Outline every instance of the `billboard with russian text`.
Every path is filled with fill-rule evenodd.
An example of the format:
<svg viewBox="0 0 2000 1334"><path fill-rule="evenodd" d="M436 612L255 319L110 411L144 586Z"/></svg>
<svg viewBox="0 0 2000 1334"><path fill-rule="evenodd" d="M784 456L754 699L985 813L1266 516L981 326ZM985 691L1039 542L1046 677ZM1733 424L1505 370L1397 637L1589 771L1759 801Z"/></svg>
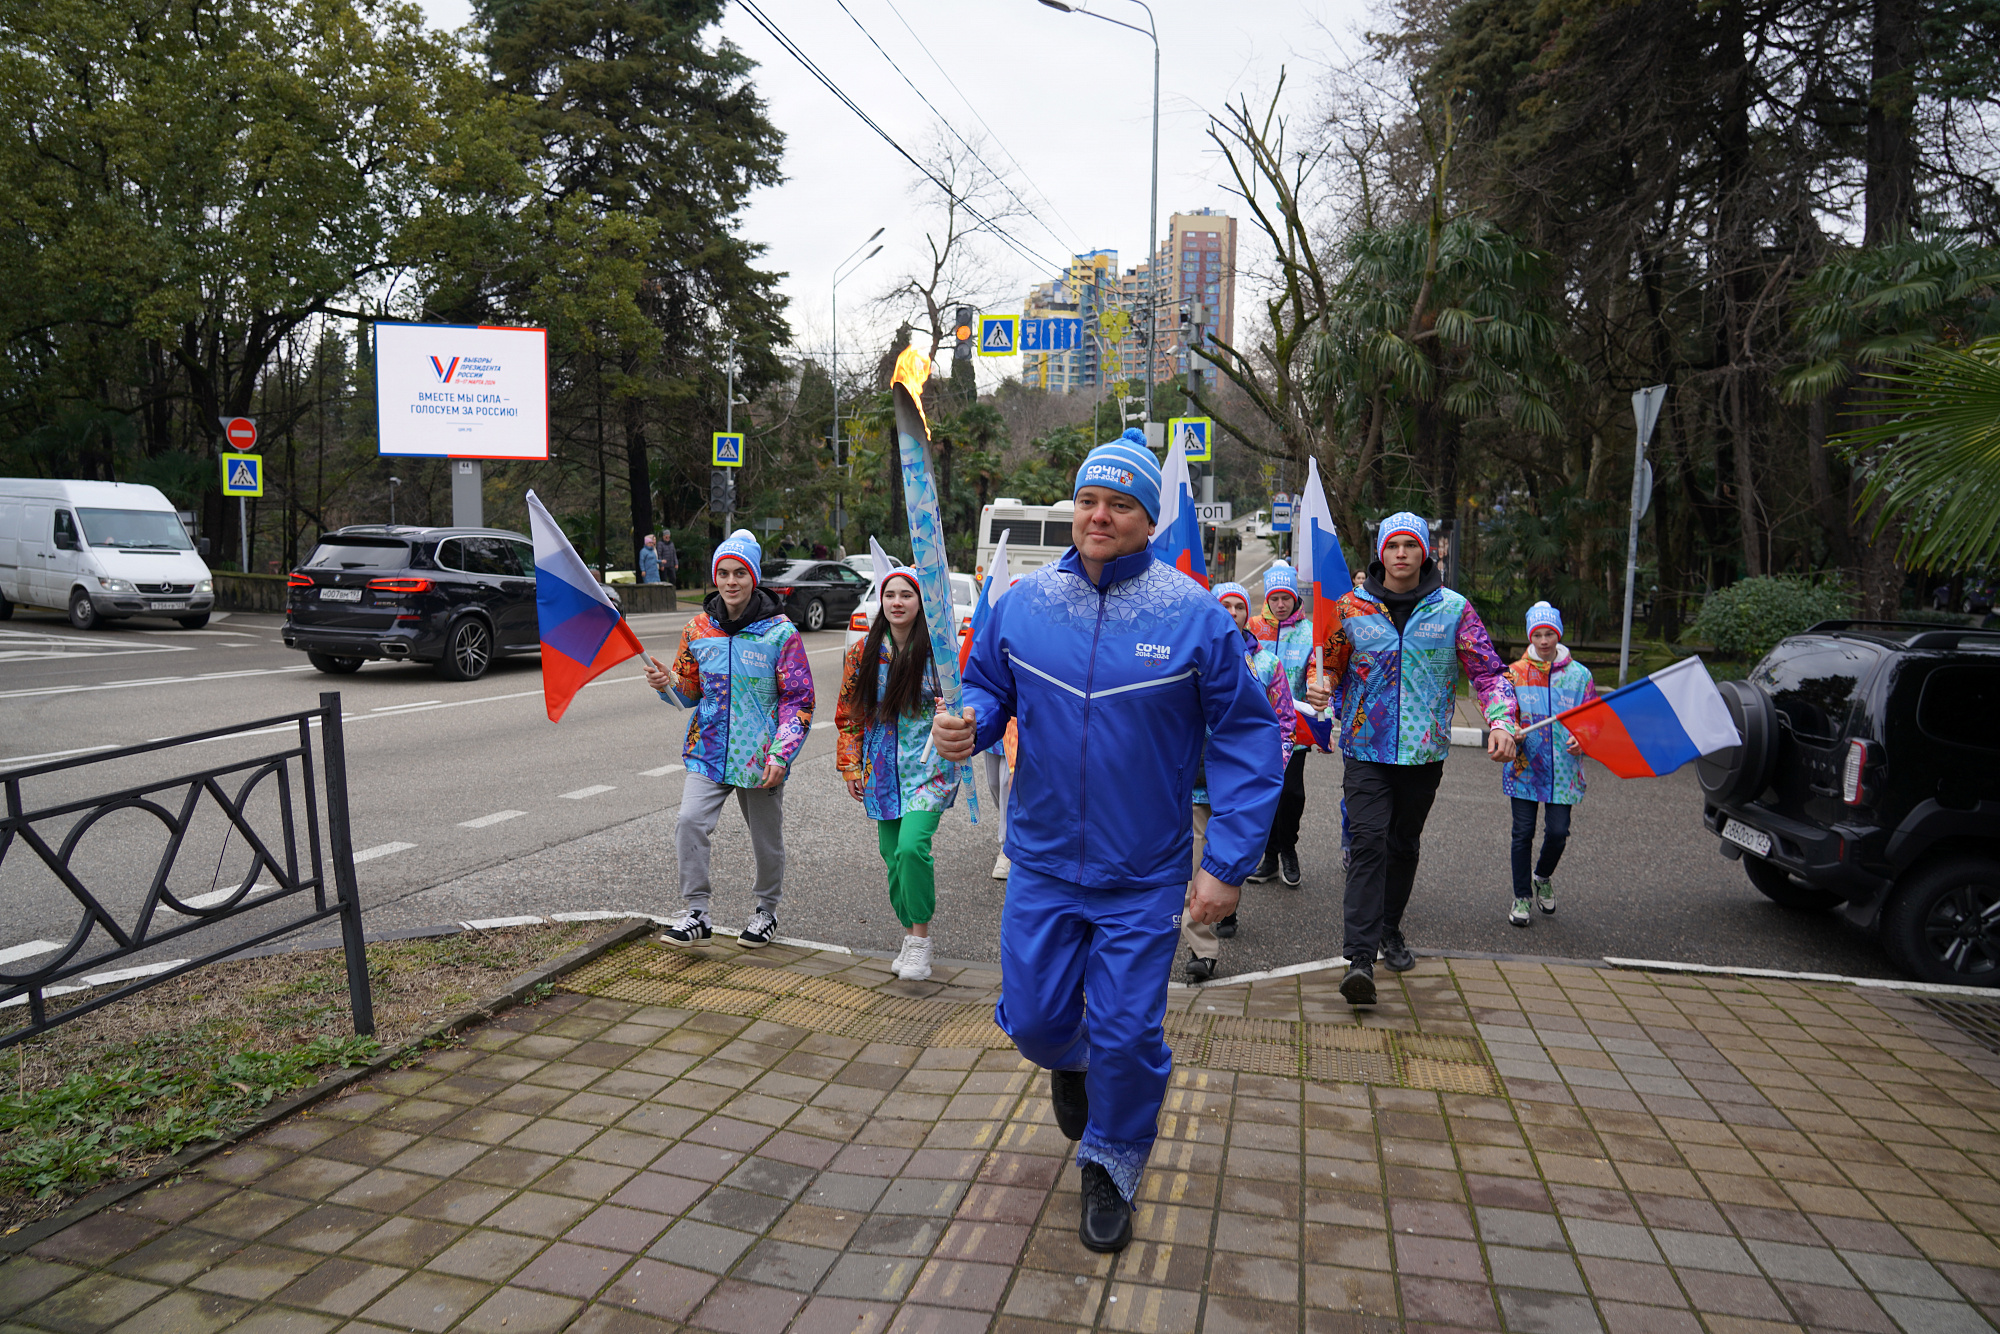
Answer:
<svg viewBox="0 0 2000 1334"><path fill-rule="evenodd" d="M542 460L548 457L548 383L546 330L538 328L381 323L374 324L380 453L385 456Z"/></svg>

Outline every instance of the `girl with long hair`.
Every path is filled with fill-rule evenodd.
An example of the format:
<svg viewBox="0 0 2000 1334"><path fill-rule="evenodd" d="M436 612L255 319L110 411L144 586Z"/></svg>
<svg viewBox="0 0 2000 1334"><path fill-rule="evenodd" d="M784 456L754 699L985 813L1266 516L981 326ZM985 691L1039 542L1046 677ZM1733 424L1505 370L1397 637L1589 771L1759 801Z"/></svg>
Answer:
<svg viewBox="0 0 2000 1334"><path fill-rule="evenodd" d="M930 926L935 910L935 878L932 839L943 811L954 803L957 791L956 767L940 758L930 743L932 714L939 689L931 658L931 643L921 597L913 572L901 566L881 578L879 611L866 637L848 650L836 712L838 769L851 794L878 825L878 847L885 863L891 906L907 932L892 971L905 980L922 981L931 975L932 940Z"/></svg>

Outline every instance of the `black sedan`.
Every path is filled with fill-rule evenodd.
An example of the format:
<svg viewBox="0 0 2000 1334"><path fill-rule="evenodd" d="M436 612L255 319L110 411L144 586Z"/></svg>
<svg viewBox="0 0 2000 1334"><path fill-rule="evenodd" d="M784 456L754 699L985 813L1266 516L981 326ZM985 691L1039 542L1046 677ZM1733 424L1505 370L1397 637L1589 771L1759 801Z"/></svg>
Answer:
<svg viewBox="0 0 2000 1334"><path fill-rule="evenodd" d="M760 584L780 602L788 617L802 630L817 631L832 625L843 625L869 591L871 581L847 565L834 562L797 560L765 563L760 574Z"/></svg>

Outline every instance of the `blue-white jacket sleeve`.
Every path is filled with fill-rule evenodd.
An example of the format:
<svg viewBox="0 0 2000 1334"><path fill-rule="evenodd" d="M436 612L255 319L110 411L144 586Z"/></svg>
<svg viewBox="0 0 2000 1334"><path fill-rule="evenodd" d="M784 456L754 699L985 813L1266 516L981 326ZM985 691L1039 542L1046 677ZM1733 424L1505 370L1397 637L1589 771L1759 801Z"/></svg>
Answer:
<svg viewBox="0 0 2000 1334"><path fill-rule="evenodd" d="M1016 707L1015 686L1012 665L1002 647L1010 598L1003 597L992 609L992 614L980 634L975 637L962 683L962 702L976 711L975 753L987 750L999 744Z"/></svg>
<svg viewBox="0 0 2000 1334"><path fill-rule="evenodd" d="M1201 867L1226 884L1241 885L1262 857L1283 783L1283 769L1271 763L1280 748L1279 723L1264 689L1245 661L1239 631L1226 616L1202 619L1216 623L1199 649L1200 697L1209 736L1206 753L1206 786L1211 810Z"/></svg>

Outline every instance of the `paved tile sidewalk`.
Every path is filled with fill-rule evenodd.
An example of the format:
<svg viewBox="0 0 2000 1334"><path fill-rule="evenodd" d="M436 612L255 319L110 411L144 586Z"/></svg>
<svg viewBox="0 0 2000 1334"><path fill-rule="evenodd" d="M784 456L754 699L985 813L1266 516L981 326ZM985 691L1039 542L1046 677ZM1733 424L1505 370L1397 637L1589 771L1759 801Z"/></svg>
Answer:
<svg viewBox="0 0 2000 1334"><path fill-rule="evenodd" d="M1179 1061L1130 1249L1117 1258L1089 1255L1075 1241L1077 1172L1048 1112L1045 1077L1026 1069L982 1016L998 979L948 968L923 986L896 982L880 960L803 950L714 948L691 960L643 942L572 978L572 987L429 1054L0 1263L0 1330L85 1331L712 1331L1271 1330L1769 1331L1795 1329L1956 1334L2000 1316L2000 1062L1910 998L1833 986L1427 958L1358 1026L1325 974L1172 992L1170 1026Z"/></svg>

